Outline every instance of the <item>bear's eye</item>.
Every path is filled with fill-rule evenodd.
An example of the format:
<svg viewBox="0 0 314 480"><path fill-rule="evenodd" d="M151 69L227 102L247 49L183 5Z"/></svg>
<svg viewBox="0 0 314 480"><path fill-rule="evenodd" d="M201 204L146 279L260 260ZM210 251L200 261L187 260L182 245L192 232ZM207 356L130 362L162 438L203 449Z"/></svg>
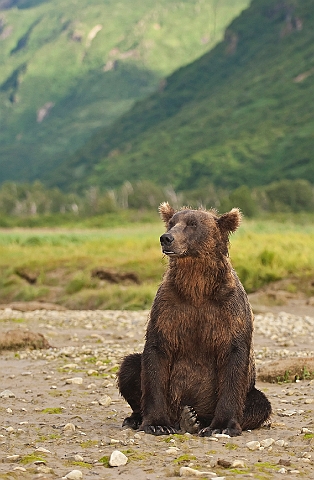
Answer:
<svg viewBox="0 0 314 480"><path fill-rule="evenodd" d="M197 222L195 221L188 221L186 225L189 227L194 228L198 227L197 226Z"/></svg>

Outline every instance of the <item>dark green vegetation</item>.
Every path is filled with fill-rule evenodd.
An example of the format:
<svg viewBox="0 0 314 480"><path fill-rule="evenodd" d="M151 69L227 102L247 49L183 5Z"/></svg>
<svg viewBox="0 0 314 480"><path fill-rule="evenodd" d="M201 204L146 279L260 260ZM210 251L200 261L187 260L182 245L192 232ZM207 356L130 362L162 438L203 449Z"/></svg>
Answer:
<svg viewBox="0 0 314 480"><path fill-rule="evenodd" d="M132 183L146 178L162 185L166 182L181 190L200 188L209 184L234 189L244 185L252 187L286 179L306 179L314 184L314 104L312 100L314 93L314 10L312 0L253 0L251 6L228 26L224 40L211 51L193 63L177 71L167 79L163 89L136 105L109 128L99 131L88 144L51 176L53 184L74 188L86 185L86 174L90 184L113 188L127 180Z"/></svg>
<svg viewBox="0 0 314 480"><path fill-rule="evenodd" d="M240 208L246 217L264 217L271 214L279 214L290 217L294 213L297 223L304 223L304 218L309 218L307 214L314 211L314 186L305 180L283 180L269 184L265 187L258 187L251 190L246 186L242 186L229 193L224 189L214 188L213 186L177 193L171 186L161 187L149 181L142 181L133 183L127 182L117 189L104 191L97 187L91 187L80 194L76 193L65 193L57 188L47 189L38 180L32 184L19 184L12 182L5 182L0 188L0 227L25 226L23 227L67 226L71 224L82 227L109 227L136 222L150 222L158 218L157 210L161 202L167 201L177 209L186 204L196 208L201 206L209 208L214 207L222 213L236 206Z"/></svg>
<svg viewBox="0 0 314 480"><path fill-rule="evenodd" d="M98 129L111 123L130 108L136 100L147 96L158 89L162 78L206 52L221 39L226 25L248 4L248 0L144 0L79 0L0 0L0 182L9 179L22 181L45 177L49 181L51 170L84 143ZM83 173L83 164L77 171Z"/></svg>

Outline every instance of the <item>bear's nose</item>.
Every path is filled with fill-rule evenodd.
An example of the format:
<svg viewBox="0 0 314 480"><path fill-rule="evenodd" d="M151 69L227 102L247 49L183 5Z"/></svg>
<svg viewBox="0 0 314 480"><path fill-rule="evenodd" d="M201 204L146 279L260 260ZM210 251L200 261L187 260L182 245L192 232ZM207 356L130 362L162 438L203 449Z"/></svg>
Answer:
<svg viewBox="0 0 314 480"><path fill-rule="evenodd" d="M164 233L160 238L160 240L161 246L166 247L170 245L174 240L174 237L169 233Z"/></svg>

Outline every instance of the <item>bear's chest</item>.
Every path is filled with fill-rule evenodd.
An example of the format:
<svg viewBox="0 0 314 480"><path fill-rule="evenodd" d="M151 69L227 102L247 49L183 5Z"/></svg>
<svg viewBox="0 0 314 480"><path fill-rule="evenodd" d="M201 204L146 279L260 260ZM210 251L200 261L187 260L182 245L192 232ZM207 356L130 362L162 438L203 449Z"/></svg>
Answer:
<svg viewBox="0 0 314 480"><path fill-rule="evenodd" d="M172 308L166 307L160 310L155 321L155 326L162 340L163 348L176 355L181 356L189 356L196 358L199 356L207 355L211 352L214 354L224 345L231 343L230 327L227 316L223 312L222 308L218 308L214 305L208 305L200 307L195 307L188 304L180 304Z"/></svg>

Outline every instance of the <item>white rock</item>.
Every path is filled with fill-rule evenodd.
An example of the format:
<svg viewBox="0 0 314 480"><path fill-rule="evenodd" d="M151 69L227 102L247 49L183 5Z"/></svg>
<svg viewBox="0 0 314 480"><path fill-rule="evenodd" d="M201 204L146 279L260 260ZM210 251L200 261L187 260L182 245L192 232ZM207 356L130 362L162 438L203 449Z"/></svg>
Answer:
<svg viewBox="0 0 314 480"><path fill-rule="evenodd" d="M10 414L14 412L13 411L11 408L8 408L7 407L6 412Z"/></svg>
<svg viewBox="0 0 314 480"><path fill-rule="evenodd" d="M1 392L0 395L1 398L14 398L16 397L14 393L12 391L8 390L5 390Z"/></svg>
<svg viewBox="0 0 314 480"><path fill-rule="evenodd" d="M231 465L231 468L245 468L245 462L242 460L234 460Z"/></svg>
<svg viewBox="0 0 314 480"><path fill-rule="evenodd" d="M225 479L225 477L217 477L217 474L213 472L209 472L196 470L189 467L181 467L179 473L181 478L182 477L200 477L215 478L215 480L221 479Z"/></svg>
<svg viewBox="0 0 314 480"><path fill-rule="evenodd" d="M246 442L246 447L250 450L252 451L259 450L261 445L260 446L260 442L256 441L251 441L247 443Z"/></svg>
<svg viewBox="0 0 314 480"><path fill-rule="evenodd" d="M128 460L127 456L118 450L114 450L111 455L109 461L109 465L112 467L116 467L123 466L127 464Z"/></svg>
<svg viewBox="0 0 314 480"><path fill-rule="evenodd" d="M269 438L261 440L261 443L260 441L261 446L262 446L266 448L271 446L275 441L273 438Z"/></svg>
<svg viewBox="0 0 314 480"><path fill-rule="evenodd" d="M111 404L112 400L110 396L106 395L105 395L98 400L99 405L107 407Z"/></svg>
<svg viewBox="0 0 314 480"><path fill-rule="evenodd" d="M275 445L279 446L281 447L285 445L285 441L282 439L278 439L280 440L275 441Z"/></svg>
<svg viewBox="0 0 314 480"><path fill-rule="evenodd" d="M79 470L72 470L72 471L68 473L68 474L61 478L64 478L62 479L74 480L78 480L84 477L81 471Z"/></svg>
<svg viewBox="0 0 314 480"><path fill-rule="evenodd" d="M25 472L27 471L24 467L16 466L18 467L14 467L13 470L16 471Z"/></svg>
<svg viewBox="0 0 314 480"><path fill-rule="evenodd" d="M305 427L304 427L301 429L301 433L305 434L308 433L310 434L314 432L313 431Z"/></svg>
<svg viewBox="0 0 314 480"><path fill-rule="evenodd" d="M176 455L180 450L179 448L175 447L169 447L166 451L166 453L172 455Z"/></svg>
<svg viewBox="0 0 314 480"><path fill-rule="evenodd" d="M84 460L82 456L78 454L74 455L74 461L79 462L83 462Z"/></svg>
<svg viewBox="0 0 314 480"><path fill-rule="evenodd" d="M39 447L36 449L38 452L47 453L51 453L51 451L43 447Z"/></svg>
<svg viewBox="0 0 314 480"><path fill-rule="evenodd" d="M9 461L16 461L20 459L20 455L16 454L17 455L10 455L5 458Z"/></svg>
<svg viewBox="0 0 314 480"><path fill-rule="evenodd" d="M14 432L14 428L10 426L11 427L7 427L5 430L9 433L10 433Z"/></svg>
<svg viewBox="0 0 314 480"><path fill-rule="evenodd" d="M213 436L217 438L230 438L230 435L226 434L214 434Z"/></svg>
<svg viewBox="0 0 314 480"><path fill-rule="evenodd" d="M83 378L81 377L75 377L67 379L66 380L66 384L72 384L81 385L83 382Z"/></svg>
<svg viewBox="0 0 314 480"><path fill-rule="evenodd" d="M68 423L63 427L64 431L70 431L74 432L76 428L74 424L72 423Z"/></svg>
<svg viewBox="0 0 314 480"><path fill-rule="evenodd" d="M282 474L286 474L287 473L287 469L283 468L282 468L278 470L278 473Z"/></svg>

